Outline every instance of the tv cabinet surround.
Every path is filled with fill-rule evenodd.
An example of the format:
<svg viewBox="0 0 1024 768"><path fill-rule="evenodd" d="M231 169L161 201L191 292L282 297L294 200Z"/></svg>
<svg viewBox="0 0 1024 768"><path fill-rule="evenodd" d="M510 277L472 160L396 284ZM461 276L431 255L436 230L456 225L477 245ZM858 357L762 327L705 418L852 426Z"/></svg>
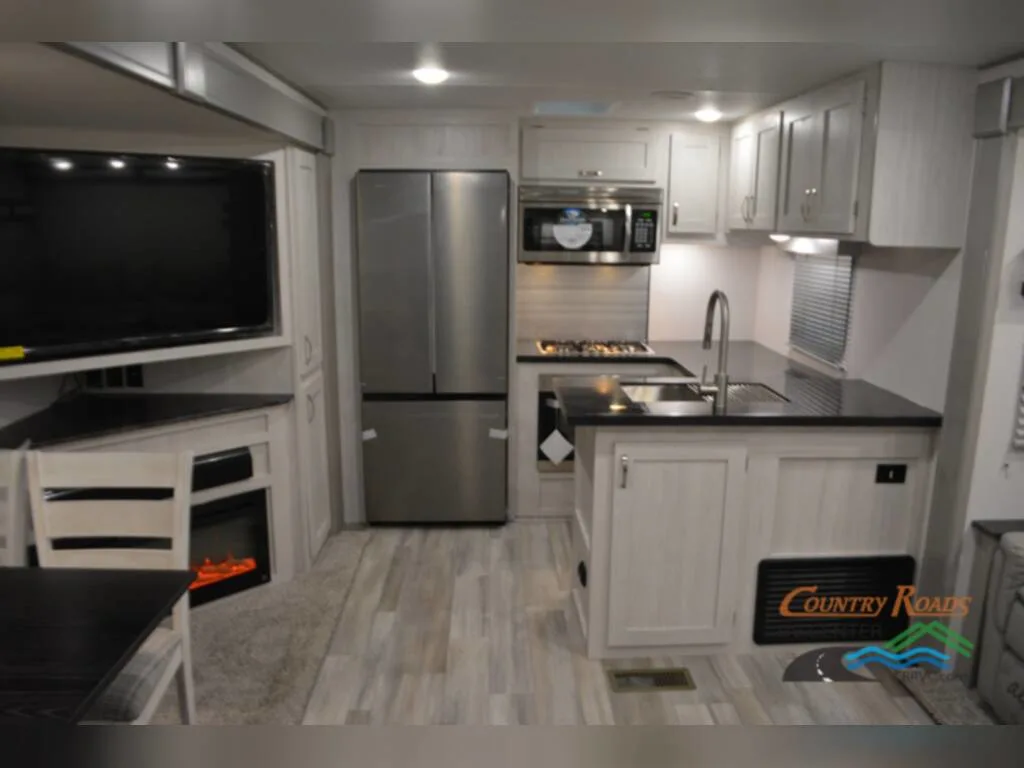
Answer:
<svg viewBox="0 0 1024 768"><path fill-rule="evenodd" d="M81 451L193 451L197 456L246 447L253 457L253 476L243 481L220 486L192 494L193 505L261 489L267 490L272 580L287 580L308 569L312 559L307 538L307 523L299 499L299 488L296 481L302 470L297 461L293 395L209 394L96 394L86 393L61 400L46 409L0 429L0 450L27 446L30 450ZM15 513L28 516L27 498L14 499ZM18 550L24 552L27 541L19 543Z"/></svg>

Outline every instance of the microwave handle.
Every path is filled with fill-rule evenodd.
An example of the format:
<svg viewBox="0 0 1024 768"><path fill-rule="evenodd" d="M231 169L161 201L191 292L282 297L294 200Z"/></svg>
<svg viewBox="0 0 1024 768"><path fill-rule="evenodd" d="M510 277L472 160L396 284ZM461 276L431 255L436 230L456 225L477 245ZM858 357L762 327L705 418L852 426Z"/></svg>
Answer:
<svg viewBox="0 0 1024 768"><path fill-rule="evenodd" d="M626 204L624 208L625 212L625 234L624 251L628 252L633 250L632 233L632 205Z"/></svg>

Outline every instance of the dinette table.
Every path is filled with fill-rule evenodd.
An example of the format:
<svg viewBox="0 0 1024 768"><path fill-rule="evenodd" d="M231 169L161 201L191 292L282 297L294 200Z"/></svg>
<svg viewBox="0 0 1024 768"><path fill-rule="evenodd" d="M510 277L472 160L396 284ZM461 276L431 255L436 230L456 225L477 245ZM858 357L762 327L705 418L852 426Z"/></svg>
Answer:
<svg viewBox="0 0 1024 768"><path fill-rule="evenodd" d="M195 576L189 571L146 570L108 570L22 567L0 569L0 724L43 722L72 724L82 720L99 695L108 687L150 634L168 616Z"/></svg>

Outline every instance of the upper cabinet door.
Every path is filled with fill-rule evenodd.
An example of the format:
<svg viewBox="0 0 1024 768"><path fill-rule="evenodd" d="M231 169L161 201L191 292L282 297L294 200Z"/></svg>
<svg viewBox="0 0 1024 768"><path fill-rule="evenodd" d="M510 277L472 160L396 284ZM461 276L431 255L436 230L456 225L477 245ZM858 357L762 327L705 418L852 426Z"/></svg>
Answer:
<svg viewBox="0 0 1024 768"><path fill-rule="evenodd" d="M817 112L813 103L802 99L784 110L783 139L783 180L778 218L778 229L786 233L811 232L810 215L810 200L813 190L820 186L820 129Z"/></svg>
<svg viewBox="0 0 1024 768"><path fill-rule="evenodd" d="M826 90L816 97L820 147L820 162L819 183L810 200L810 216L812 229L817 232L840 234L853 233L856 221L856 205L859 174L865 91L865 81L857 81Z"/></svg>
<svg viewBox="0 0 1024 768"><path fill-rule="evenodd" d="M751 193L751 200L748 206L748 224L751 229L773 231L776 227L779 169L781 160L782 114L779 110L764 115L756 121L752 139L753 149Z"/></svg>
<svg viewBox="0 0 1024 768"><path fill-rule="evenodd" d="M733 132L730 159L730 173L726 222L727 227L732 230L749 228L751 223L750 219L751 197L753 193L754 168L756 161L756 146L755 125L749 121L737 125Z"/></svg>
<svg viewBox="0 0 1024 768"><path fill-rule="evenodd" d="M522 179L530 181L570 181L584 183L623 182L652 184L656 182L659 157L657 135L646 129L563 128L546 127L528 127L523 129L522 163Z"/></svg>
<svg viewBox="0 0 1024 768"><path fill-rule="evenodd" d="M434 293L436 348L436 386L438 394L501 394L507 392L509 239L508 226L509 176L502 172L437 172L432 175L432 256L435 288Z"/></svg>
<svg viewBox="0 0 1024 768"><path fill-rule="evenodd" d="M721 138L718 134L673 133L671 137L669 190L665 214L667 232L673 234L713 234L717 232Z"/></svg>
<svg viewBox="0 0 1024 768"><path fill-rule="evenodd" d="M315 158L306 152L293 149L289 163L292 237L293 248L292 259L296 293L295 311L296 341L300 375L304 376L318 368L323 360L319 264L319 215Z"/></svg>
<svg viewBox="0 0 1024 768"><path fill-rule="evenodd" d="M423 172L361 172L356 179L358 277L359 281L360 371L363 392L368 394L409 393L424 394L433 392L434 351L431 306L430 240L431 236L431 174Z"/></svg>

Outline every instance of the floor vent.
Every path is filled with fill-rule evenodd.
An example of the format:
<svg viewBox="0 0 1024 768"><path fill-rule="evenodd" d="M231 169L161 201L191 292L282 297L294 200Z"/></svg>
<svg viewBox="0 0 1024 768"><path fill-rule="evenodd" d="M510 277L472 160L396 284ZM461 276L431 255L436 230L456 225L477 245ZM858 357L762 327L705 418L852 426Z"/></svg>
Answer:
<svg viewBox="0 0 1024 768"><path fill-rule="evenodd" d="M890 615L901 585L913 585L915 562L912 556L872 556L780 559L763 560L759 563L753 635L755 644L764 645L793 643L860 642L874 642L888 640L907 628L909 621L904 610L894 617ZM799 612L806 597L888 597L877 618L816 618L804 616L785 616L780 611L784 598L795 589L812 585L817 588L814 593L804 592L790 604L790 611Z"/></svg>
<svg viewBox="0 0 1024 768"><path fill-rule="evenodd" d="M688 669L684 667L675 668L647 669L613 670L607 672L612 693L679 691L695 690L695 685Z"/></svg>

